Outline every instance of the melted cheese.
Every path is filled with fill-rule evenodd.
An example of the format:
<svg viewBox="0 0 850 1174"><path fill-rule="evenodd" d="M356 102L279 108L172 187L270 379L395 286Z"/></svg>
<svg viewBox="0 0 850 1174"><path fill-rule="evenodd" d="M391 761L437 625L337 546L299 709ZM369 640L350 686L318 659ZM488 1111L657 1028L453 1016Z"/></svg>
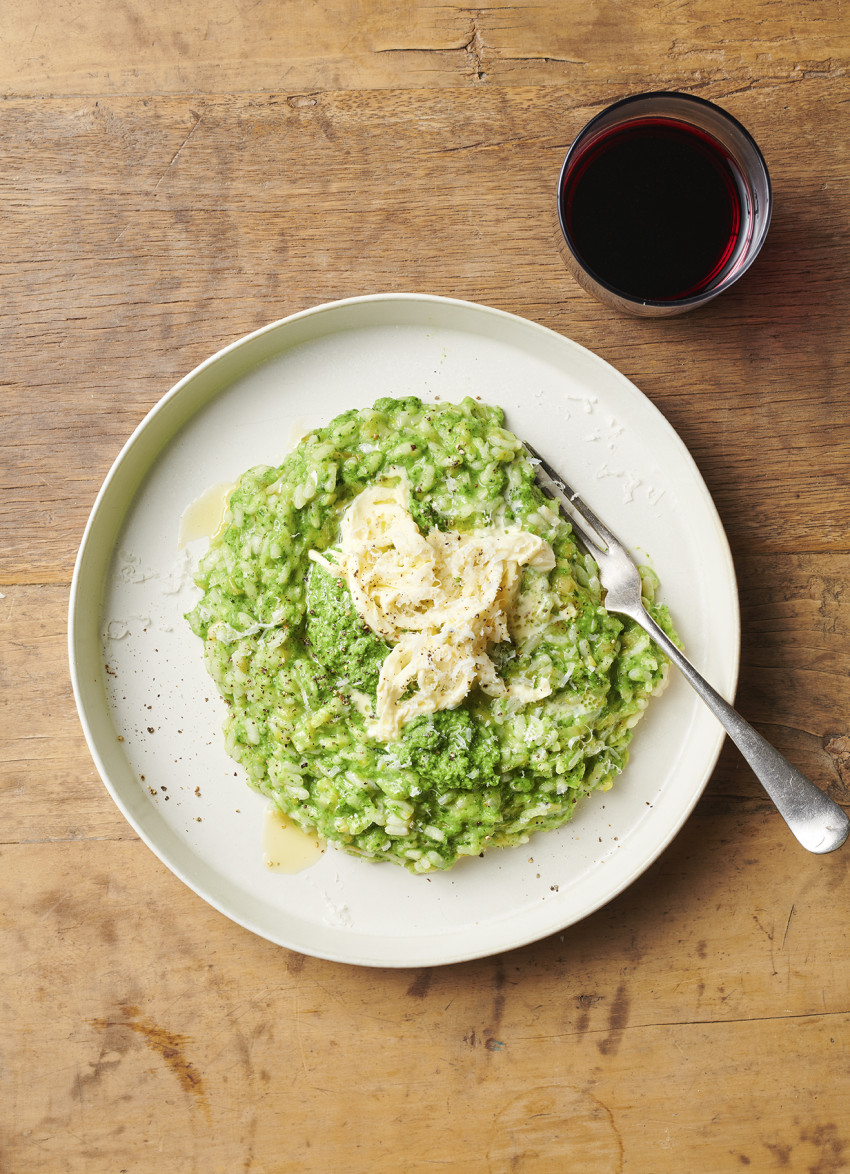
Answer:
<svg viewBox="0 0 850 1174"><path fill-rule="evenodd" d="M418 715L456 707L476 683L491 696L512 696L522 703L544 697L552 690L548 682L536 687L524 683L506 687L486 651L490 644L510 639L509 620L517 595L522 567L528 565L547 572L556 564L549 543L519 527L491 528L467 533L432 531L423 536L410 513L408 483L402 478L398 486L379 485L365 490L350 504L343 517L336 563L311 550L310 557L334 575L345 578L359 617L377 634L394 646L380 670L375 720L369 724L369 734L385 742L397 739L404 724Z"/></svg>

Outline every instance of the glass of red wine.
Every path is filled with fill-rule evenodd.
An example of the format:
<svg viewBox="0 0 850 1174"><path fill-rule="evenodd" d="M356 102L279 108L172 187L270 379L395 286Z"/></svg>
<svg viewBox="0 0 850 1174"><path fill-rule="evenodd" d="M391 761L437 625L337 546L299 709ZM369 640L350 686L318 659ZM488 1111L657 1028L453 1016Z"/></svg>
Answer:
<svg viewBox="0 0 850 1174"><path fill-rule="evenodd" d="M671 316L697 308L723 292L747 270L759 252L769 228L772 201L770 180L764 157L752 137L736 119L712 103L689 94L665 91L629 96L607 108L591 120L575 139L564 161L557 190L563 260L580 284L603 303L639 316Z"/></svg>

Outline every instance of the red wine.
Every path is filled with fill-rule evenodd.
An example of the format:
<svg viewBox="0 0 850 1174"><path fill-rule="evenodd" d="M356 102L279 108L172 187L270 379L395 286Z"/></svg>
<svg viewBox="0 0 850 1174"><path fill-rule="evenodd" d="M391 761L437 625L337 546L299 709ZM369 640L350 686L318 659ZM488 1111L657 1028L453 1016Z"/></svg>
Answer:
<svg viewBox="0 0 850 1174"><path fill-rule="evenodd" d="M677 120L659 117L636 120L602 134L566 168L561 193L563 221L571 246L583 264L598 280L629 298L653 301L675 301L698 295L718 280L740 256L739 244L747 229L747 206L740 172L722 145L702 130Z"/></svg>

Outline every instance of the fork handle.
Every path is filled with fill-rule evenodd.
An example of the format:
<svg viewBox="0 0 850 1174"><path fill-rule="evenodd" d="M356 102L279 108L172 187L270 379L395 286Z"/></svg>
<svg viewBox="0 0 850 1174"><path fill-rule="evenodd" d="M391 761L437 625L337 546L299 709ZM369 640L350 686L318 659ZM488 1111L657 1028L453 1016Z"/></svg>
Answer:
<svg viewBox="0 0 850 1174"><path fill-rule="evenodd" d="M845 811L797 769L753 728L702 676L653 619L641 609L642 614L632 616L649 634L681 672L716 716L751 767L792 832L803 846L813 853L824 854L839 848L846 840L850 831L850 819Z"/></svg>

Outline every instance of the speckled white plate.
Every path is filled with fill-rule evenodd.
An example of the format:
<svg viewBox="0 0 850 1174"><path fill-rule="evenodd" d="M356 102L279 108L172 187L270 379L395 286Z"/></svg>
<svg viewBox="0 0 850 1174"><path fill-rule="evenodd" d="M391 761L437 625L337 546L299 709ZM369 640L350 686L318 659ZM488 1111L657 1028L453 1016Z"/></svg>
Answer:
<svg viewBox="0 0 850 1174"><path fill-rule="evenodd" d="M293 876L270 871L262 863L261 826L266 801L251 791L224 750L220 731L225 709L203 667L201 645L182 617L197 597L191 573L206 540L177 553L179 519L190 502L257 463L278 464L297 434L386 395L455 401L467 394L504 407L509 428L535 445L661 577L663 594L693 661L726 697L734 695L739 655L739 615L734 571L723 529L703 480L678 436L638 389L599 357L537 324L475 304L421 295L375 295L324 305L277 322L225 348L179 382L148 415L121 451L98 497L82 541L73 579L69 623L70 660L76 701L92 755L107 788L138 834L178 877L226 916L271 941L305 953L354 964L400 967L446 963L492 954L553 934L593 912L633 882L675 836L694 806L715 764L724 737L720 728L682 679L675 678L636 731L630 764L610 792L590 797L570 824L519 847L464 861L449 873L415 877L394 865L365 863L329 848L315 865Z"/></svg>

